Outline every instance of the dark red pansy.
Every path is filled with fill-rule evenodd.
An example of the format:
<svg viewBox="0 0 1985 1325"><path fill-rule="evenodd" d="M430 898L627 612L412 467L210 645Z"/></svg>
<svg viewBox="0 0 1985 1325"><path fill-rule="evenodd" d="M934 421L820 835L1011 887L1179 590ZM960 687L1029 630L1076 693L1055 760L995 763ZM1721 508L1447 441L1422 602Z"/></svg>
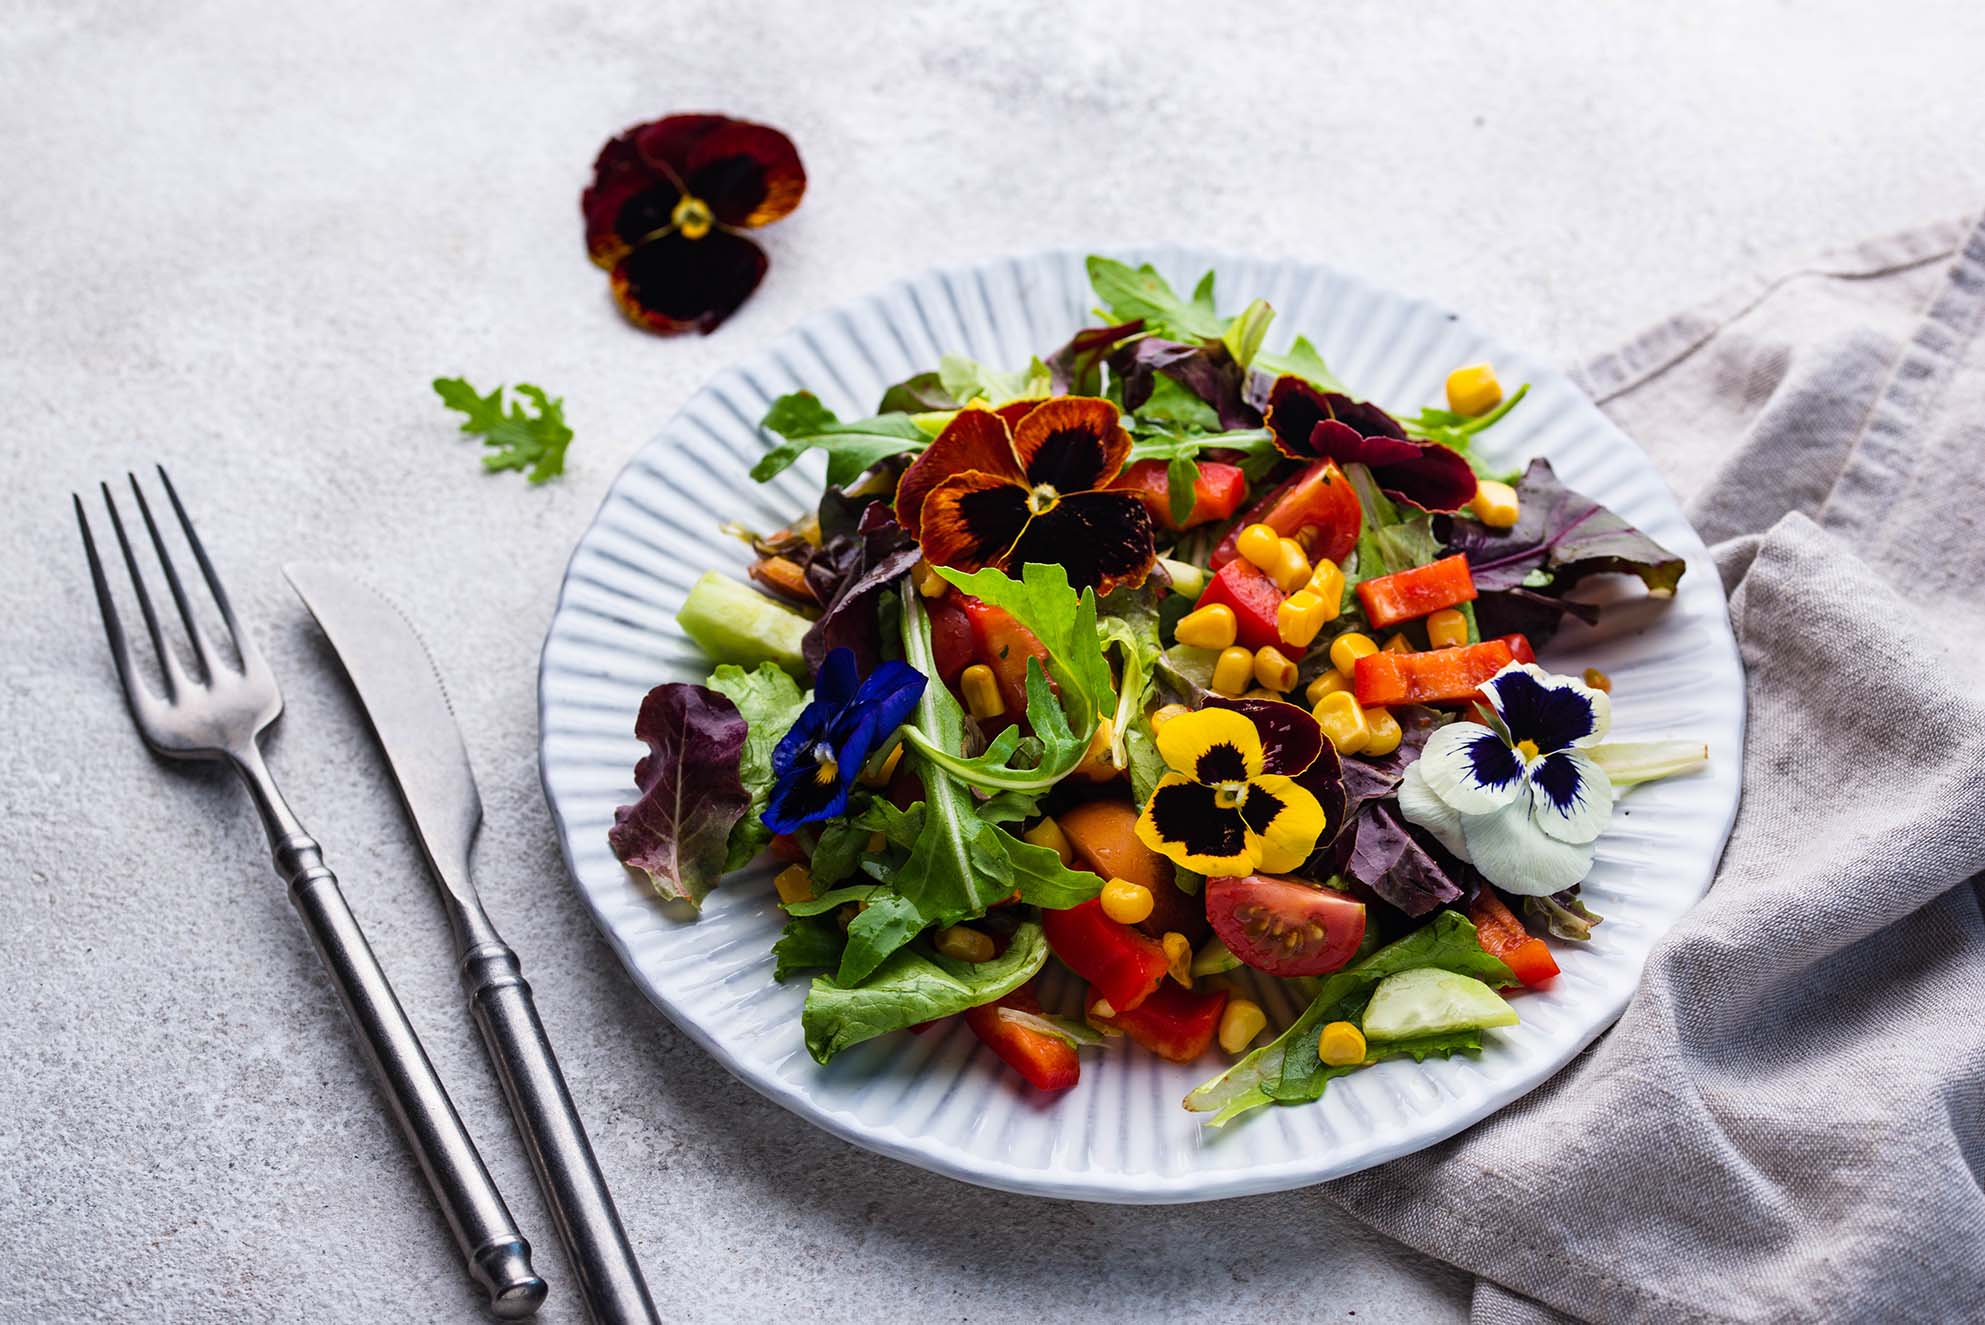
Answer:
<svg viewBox="0 0 1985 1325"><path fill-rule="evenodd" d="M713 330L753 292L767 268L766 254L739 231L769 224L796 209L805 189L805 173L792 142L776 129L714 115L676 115L634 127L607 143L596 158L593 183L581 194L588 252L594 262L610 272L613 295L626 316L637 325L660 334Z"/></svg>
<svg viewBox="0 0 1985 1325"><path fill-rule="evenodd" d="M1344 464L1365 463L1382 490L1402 501L1426 511L1455 511L1472 501L1477 489L1477 477L1462 455L1442 445L1408 438L1402 426L1380 407L1336 393L1324 392L1295 376L1282 376L1273 385L1264 418L1282 454L1299 459L1327 458Z"/></svg>

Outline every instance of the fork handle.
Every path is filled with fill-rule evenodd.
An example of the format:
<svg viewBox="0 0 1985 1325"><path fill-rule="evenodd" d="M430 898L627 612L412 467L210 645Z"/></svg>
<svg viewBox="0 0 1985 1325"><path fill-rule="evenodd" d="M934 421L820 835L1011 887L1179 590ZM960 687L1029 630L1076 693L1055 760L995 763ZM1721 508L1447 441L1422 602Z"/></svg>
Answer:
<svg viewBox="0 0 1985 1325"><path fill-rule="evenodd" d="M489 1296L493 1313L506 1320L531 1316L546 1296L546 1284L532 1269L529 1243L520 1233L330 869L324 865L319 845L306 834L292 833L279 840L272 851L278 868L289 884L289 894L335 984L379 1086L413 1152L472 1275Z"/></svg>

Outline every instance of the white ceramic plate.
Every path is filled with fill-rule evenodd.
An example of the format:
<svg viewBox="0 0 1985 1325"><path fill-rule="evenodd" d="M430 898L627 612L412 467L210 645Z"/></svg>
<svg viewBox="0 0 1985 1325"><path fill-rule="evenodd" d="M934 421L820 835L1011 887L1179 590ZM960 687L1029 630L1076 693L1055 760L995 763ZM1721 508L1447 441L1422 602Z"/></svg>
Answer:
<svg viewBox="0 0 1985 1325"><path fill-rule="evenodd" d="M1181 1067L1123 1045L1085 1053L1080 1085L1050 1100L1032 1093L956 1020L943 1033L887 1036L849 1050L823 1069L804 1050L798 1018L807 982L774 983L770 950L782 922L763 865L725 881L694 922L672 918L618 864L605 839L615 806L633 800L634 718L644 692L663 681L703 681L708 666L673 621L691 581L713 566L743 577L748 550L716 529L727 518L772 530L813 507L822 485L817 452L766 486L746 475L767 444L755 424L775 395L805 387L845 418L868 414L884 389L955 350L1006 369L1052 348L1093 318L1081 251L1049 253L926 274L817 317L707 385L623 470L573 555L540 663L541 772L569 866L588 904L637 983L679 1026L745 1082L811 1121L864 1147L973 1183L1039 1195L1116 1202L1180 1202L1287 1189L1351 1172L1442 1140L1538 1085L1600 1034L1624 1009L1652 944L1706 891L1736 810L1745 703L1742 672L1714 565L1648 458L1550 365L1493 341L1442 309L1320 266L1170 248L1116 253L1155 264L1180 291L1215 267L1224 307L1265 296L1278 311L1270 345L1306 333L1352 389L1404 413L1439 400L1445 373L1465 361L1492 359L1506 383L1531 382L1531 396L1479 444L1487 456L1514 464L1541 453L1568 485L1603 502L1689 562L1676 599L1654 604L1632 589L1595 630L1567 629L1543 660L1568 670L1597 665L1615 680L1615 740L1690 736L1710 743L1711 771L1634 791L1601 841L1584 896L1605 919L1589 946L1555 945L1563 973L1549 990L1520 998L1521 1025L1488 1033L1480 1058L1384 1064L1333 1082L1320 1103L1270 1108L1216 1133L1180 1107L1183 1095L1224 1066L1218 1053ZM1270 989L1259 995L1278 1028L1299 1011ZM1044 992L1073 1008L1074 989L1049 983Z"/></svg>

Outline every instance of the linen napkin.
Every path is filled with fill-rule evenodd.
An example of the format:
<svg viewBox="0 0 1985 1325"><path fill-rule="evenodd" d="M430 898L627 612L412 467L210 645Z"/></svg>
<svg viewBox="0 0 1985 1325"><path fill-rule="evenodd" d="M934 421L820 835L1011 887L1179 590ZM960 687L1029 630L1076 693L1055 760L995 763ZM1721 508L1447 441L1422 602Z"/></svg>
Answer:
<svg viewBox="0 0 1985 1325"><path fill-rule="evenodd" d="M1375 1228L1474 1273L1477 1322L1741 1320L1942 1321L1985 1318L1985 726L1985 224L1971 221L1879 241L1677 317L1576 371L1581 385L1656 459L1716 556L1749 679L1743 803L1710 894L1654 951L1635 997L1616 1027L1547 1085L1449 1143L1327 1186L1326 1194Z"/></svg>

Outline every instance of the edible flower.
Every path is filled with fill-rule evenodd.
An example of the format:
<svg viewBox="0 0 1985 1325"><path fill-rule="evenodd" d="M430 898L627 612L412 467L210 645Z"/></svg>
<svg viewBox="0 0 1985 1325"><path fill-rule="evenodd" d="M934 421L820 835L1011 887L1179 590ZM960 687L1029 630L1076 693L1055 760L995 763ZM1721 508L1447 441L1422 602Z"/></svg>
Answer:
<svg viewBox="0 0 1985 1325"><path fill-rule="evenodd" d="M1209 707L1172 717L1157 730L1156 745L1170 771L1159 780L1135 827L1139 840L1184 868L1212 876L1242 876L1256 872L1282 873L1296 869L1309 858L1326 826L1326 814L1315 795L1295 780L1319 755L1322 744L1313 719L1293 705L1265 705L1309 722L1300 733L1290 724L1266 728L1233 707Z"/></svg>
<svg viewBox="0 0 1985 1325"><path fill-rule="evenodd" d="M1610 726L1610 696L1573 678L1549 673L1534 664L1511 663L1482 685L1488 726L1460 720L1435 732L1399 784L1398 804L1406 820L1428 830L1446 848L1505 891L1528 896L1551 895L1579 882L1590 869L1596 838L1609 820L1616 792L1610 777L1586 750L1604 738Z"/></svg>
<svg viewBox="0 0 1985 1325"><path fill-rule="evenodd" d="M1381 489L1391 496L1425 511L1457 511L1473 499L1479 482L1472 468L1459 453L1443 445L1408 438L1403 427L1379 406L1338 393L1321 391L1299 377L1283 375L1272 386L1263 420L1283 455L1302 460L1329 459L1341 464L1364 463Z"/></svg>
<svg viewBox="0 0 1985 1325"><path fill-rule="evenodd" d="M610 272L613 296L625 315L639 327L662 334L715 330L756 288L769 264L763 249L739 232L776 222L799 206L806 177L793 142L776 129L716 115L687 113L635 126L605 144L595 162L593 183L581 195L588 251L593 261Z"/></svg>
<svg viewBox="0 0 1985 1325"><path fill-rule="evenodd" d="M1151 522L1143 504L1131 490L1105 490L1123 467L1132 445L1114 404L1101 398L1070 396L1039 402L1023 401L997 411L972 407L959 411L904 474L896 491L897 520L920 544L929 562L970 572L992 566L1012 575L1028 562L1064 565L1072 588L1105 594L1118 585L1141 585L1156 557Z"/></svg>
<svg viewBox="0 0 1985 1325"><path fill-rule="evenodd" d="M762 814L762 823L774 833L790 833L801 825L845 814L850 791L868 759L909 716L927 685L925 676L902 661L885 661L858 684L855 654L846 647L830 651L818 674L813 697L774 750L772 758L773 788Z"/></svg>

